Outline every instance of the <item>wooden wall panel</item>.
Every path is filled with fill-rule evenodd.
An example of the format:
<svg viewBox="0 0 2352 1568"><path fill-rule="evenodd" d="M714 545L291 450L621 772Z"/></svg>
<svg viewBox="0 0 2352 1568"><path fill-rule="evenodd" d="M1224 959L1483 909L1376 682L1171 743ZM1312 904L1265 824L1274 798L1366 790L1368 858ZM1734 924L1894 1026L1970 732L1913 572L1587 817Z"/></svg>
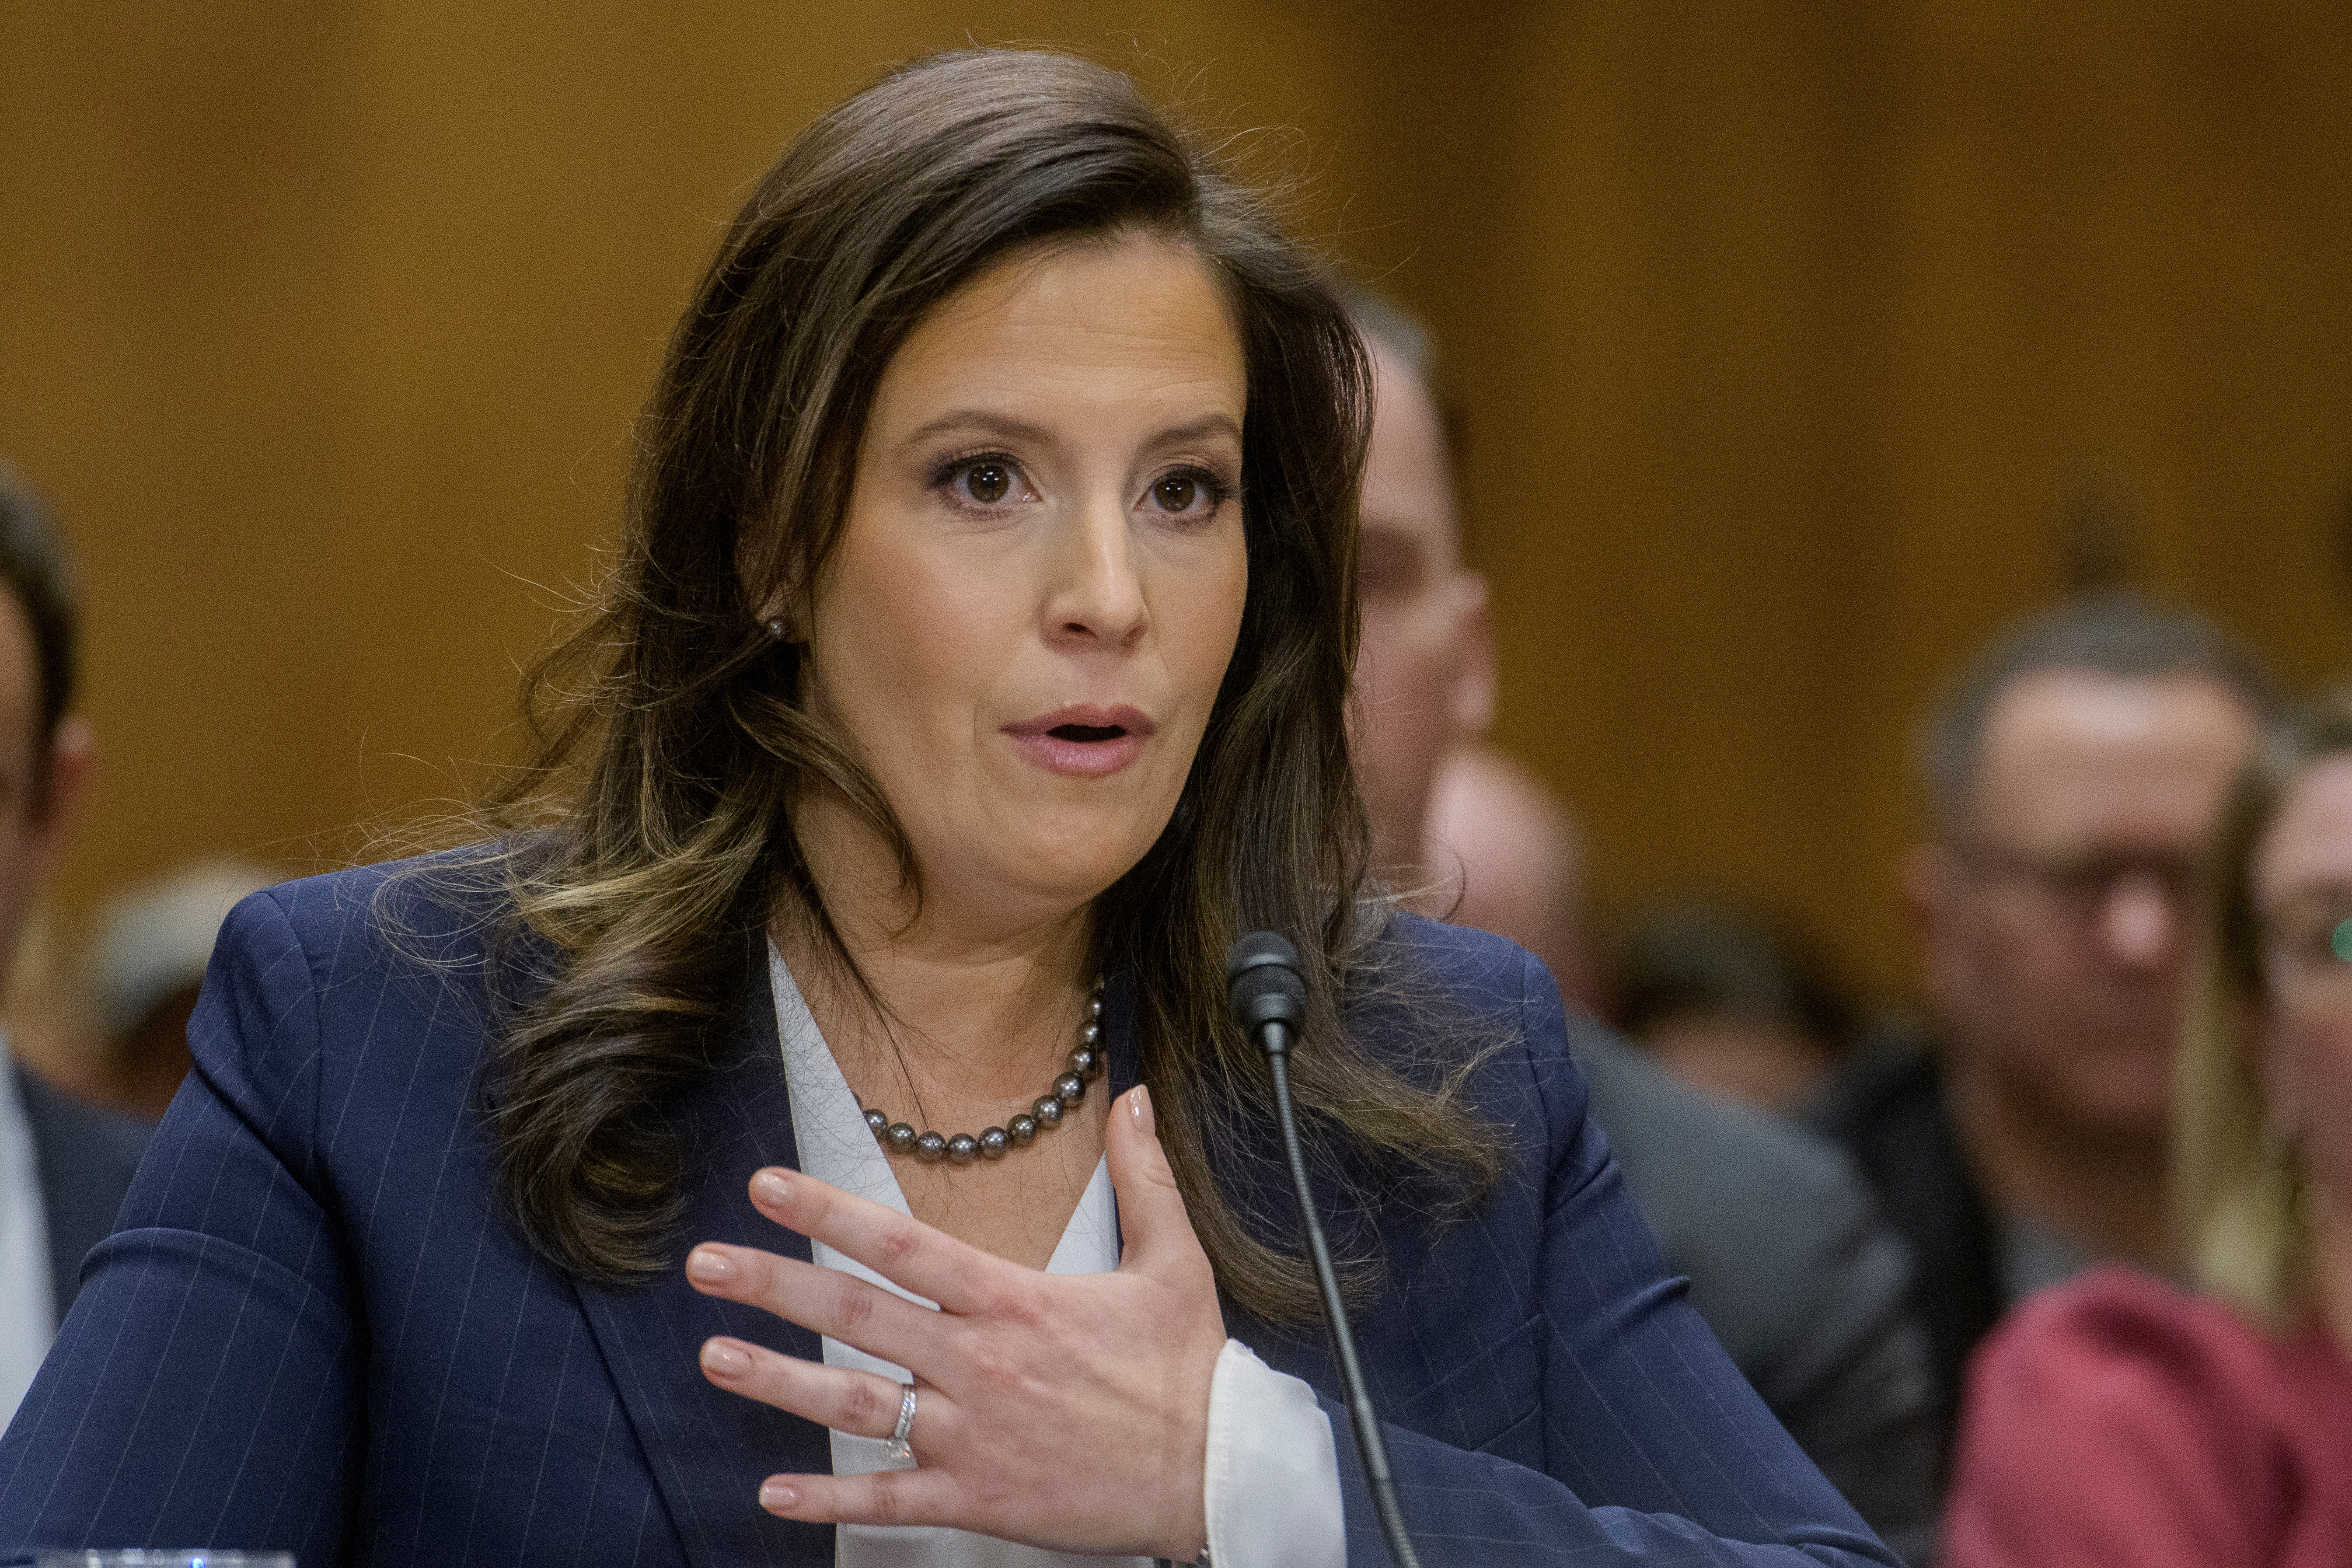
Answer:
<svg viewBox="0 0 2352 1568"><path fill-rule="evenodd" d="M1895 897L1895 866L1918 826L1907 756L1915 718L1956 662L2001 622L2061 591L2064 520L2087 499L2135 518L2147 582L2218 614L2305 683L2347 670L2345 574L2330 542L2352 492L2352 347L2342 261L2352 236L2352 14L2323 5L2034 5L1750 4L1696 16L1602 1L1528 10L1495 91L1489 246L1456 280L1474 442L1471 483L1484 562L1496 574L1507 668L1501 737L1559 784L1584 813L1604 905L1689 887L1726 887L1788 910L1827 936L1854 978L1884 993L1906 986L1912 960Z"/></svg>
<svg viewBox="0 0 2352 1568"><path fill-rule="evenodd" d="M2351 493L2352 17L2318 0L2167 0L2049 10L2010 0L1757 0L1701 9L1607 0L1460 9L1237 0L696 4L16 0L0 15L0 447L52 494L82 556L91 605L89 702L107 753L89 831L61 880L65 908L199 851L340 855L351 822L448 792L454 760L495 755L512 675L610 531L632 411L718 225L793 130L895 58L972 37L1060 41L1133 63L1147 82L1237 129L1272 125L1258 163L1308 175L1297 223L1432 319L1465 416L1474 552L1494 577L1507 679L1498 737L1561 786L1585 819L1604 906L1684 886L1725 886L1796 911L1874 988L1900 989L1909 973L1893 868L1916 824L1905 749L1916 710L1968 647L2061 584L2060 523L2075 496L2115 496L2139 519L2150 580L2224 615L2304 681L2345 669L2347 600L2329 536Z"/></svg>
<svg viewBox="0 0 2352 1568"><path fill-rule="evenodd" d="M88 705L101 732L104 764L88 830L61 878L66 906L197 853L241 850L302 864L347 852L350 824L456 788L452 761L496 755L517 661L541 644L613 524L631 419L673 321L727 216L791 133L896 59L976 37L1030 38L1086 47L1232 130L1275 125L1260 161L1321 172L1330 191L1360 184L1361 59L1332 13L1229 4L533 5L199 0L166 7L91 0L18 0L0 24L0 447L52 497L81 558L89 607ZM1301 207L1304 226L1328 237L1347 221L1332 200Z"/></svg>

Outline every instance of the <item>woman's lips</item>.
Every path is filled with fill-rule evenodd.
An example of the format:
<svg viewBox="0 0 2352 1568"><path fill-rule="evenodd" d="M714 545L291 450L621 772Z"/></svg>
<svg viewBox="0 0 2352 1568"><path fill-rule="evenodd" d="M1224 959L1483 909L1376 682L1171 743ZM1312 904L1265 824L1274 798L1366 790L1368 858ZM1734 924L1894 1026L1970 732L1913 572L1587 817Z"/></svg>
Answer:
<svg viewBox="0 0 2352 1568"><path fill-rule="evenodd" d="M1078 777L1098 777L1115 773L1134 762L1155 729L1150 718L1131 707L1073 706L1006 726L1002 731L1030 761L1052 773Z"/></svg>

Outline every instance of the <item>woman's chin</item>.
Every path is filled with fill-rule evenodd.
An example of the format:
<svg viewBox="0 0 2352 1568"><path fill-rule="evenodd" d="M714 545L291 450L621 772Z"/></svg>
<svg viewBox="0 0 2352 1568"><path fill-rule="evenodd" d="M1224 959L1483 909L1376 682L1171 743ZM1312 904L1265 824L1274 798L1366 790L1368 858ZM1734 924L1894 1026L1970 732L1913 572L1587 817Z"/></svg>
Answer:
<svg viewBox="0 0 2352 1568"><path fill-rule="evenodd" d="M1054 813L1014 827L999 819L992 835L969 842L965 875L951 879L971 890L976 903L1000 899L1008 910L1017 902L1041 911L1082 907L1118 881L1147 854L1167 821L1164 812L1144 832L1130 816ZM939 884L945 879L927 870L927 880Z"/></svg>

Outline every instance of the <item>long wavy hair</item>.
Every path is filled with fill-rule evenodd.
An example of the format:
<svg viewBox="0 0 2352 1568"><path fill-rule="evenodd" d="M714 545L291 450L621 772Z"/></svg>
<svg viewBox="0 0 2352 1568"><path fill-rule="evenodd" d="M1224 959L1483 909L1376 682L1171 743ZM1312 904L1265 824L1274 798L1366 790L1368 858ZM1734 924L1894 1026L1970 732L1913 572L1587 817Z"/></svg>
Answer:
<svg viewBox="0 0 2352 1568"><path fill-rule="evenodd" d="M2173 1110L2173 1204L2192 1268L2199 1281L2267 1326L2288 1325L2309 1303L2313 1186L2298 1143L2273 1124L2248 1033L2273 1001L2265 960L2266 932L2253 897L2253 867L2260 848L2296 784L2319 763L2352 752L2352 688L2340 688L2305 701L2267 730L2232 790L2207 852L2207 934L2191 984L2177 1056Z"/></svg>
<svg viewBox="0 0 2352 1568"><path fill-rule="evenodd" d="M1367 902L1368 830L1349 770L1345 715L1357 638L1355 504L1370 418L1367 358L1318 263L1284 237L1266 209L1112 70L1055 53L979 51L936 56L898 70L816 121L785 151L736 217L676 331L640 426L623 541L594 603L524 680L529 755L486 804L506 943L539 953L532 986L499 1016L490 1100L507 1196L534 1242L579 1275L619 1283L662 1268L679 1214L684 1161L665 1113L713 1070L710 1043L741 1005L748 946L777 914L803 917L847 961L792 826L794 800L832 790L895 849L910 888L921 886L907 838L869 772L803 698L803 649L762 629L761 606L802 605L843 531L860 437L879 378L913 326L985 268L1024 249L1140 233L1189 246L1226 291L1246 357L1243 480L1249 587L1236 648L1172 820L1144 858L1095 901L1090 926L1097 970L1132 977L1139 1068L1192 1219L1230 1300L1275 1321L1312 1315L1312 1279L1275 1216L1242 1214L1219 1173L1265 1154L1264 1065L1226 1015L1222 957L1244 930L1282 930L1305 957L1312 1003L1295 1070L1298 1101L1322 1163L1363 1205L1408 1191L1426 1209L1471 1201L1498 1174L1497 1143L1467 1106L1464 1057L1377 1059L1351 1039L1339 1007L1383 962L1378 903ZM1379 1266L1358 1257L1359 1289Z"/></svg>

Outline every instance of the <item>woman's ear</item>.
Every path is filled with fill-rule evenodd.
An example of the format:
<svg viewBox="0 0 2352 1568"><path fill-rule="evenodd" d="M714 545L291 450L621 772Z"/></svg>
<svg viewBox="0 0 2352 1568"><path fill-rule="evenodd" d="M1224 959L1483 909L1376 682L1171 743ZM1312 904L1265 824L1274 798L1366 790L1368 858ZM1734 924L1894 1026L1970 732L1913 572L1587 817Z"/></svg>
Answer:
<svg viewBox="0 0 2352 1568"><path fill-rule="evenodd" d="M761 625L772 640L781 643L804 643L810 640L804 601L802 595L780 591L762 608L760 617Z"/></svg>

